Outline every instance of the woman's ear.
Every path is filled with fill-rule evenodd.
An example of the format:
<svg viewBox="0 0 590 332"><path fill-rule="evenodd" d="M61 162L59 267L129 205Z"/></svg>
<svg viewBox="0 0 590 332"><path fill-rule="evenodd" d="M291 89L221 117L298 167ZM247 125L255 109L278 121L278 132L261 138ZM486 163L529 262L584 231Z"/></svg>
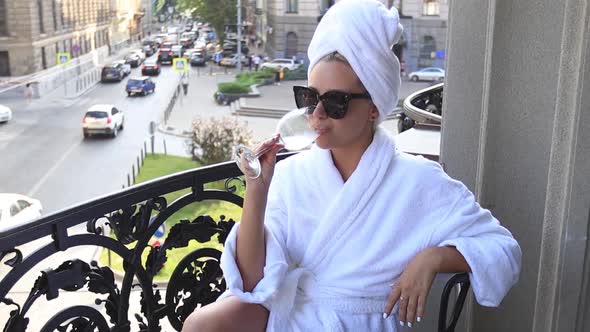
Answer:
<svg viewBox="0 0 590 332"><path fill-rule="evenodd" d="M372 104L370 112L370 118L372 121L376 121L379 117L379 112L375 104Z"/></svg>

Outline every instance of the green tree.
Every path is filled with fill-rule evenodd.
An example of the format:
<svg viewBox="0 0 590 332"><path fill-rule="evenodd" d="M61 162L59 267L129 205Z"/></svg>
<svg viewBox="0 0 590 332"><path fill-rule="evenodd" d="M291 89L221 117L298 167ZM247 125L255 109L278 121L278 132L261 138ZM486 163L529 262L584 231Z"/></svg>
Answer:
<svg viewBox="0 0 590 332"><path fill-rule="evenodd" d="M199 16L206 22L210 23L216 31L220 43L223 43L224 37L224 28L225 24L235 24L237 12L237 0L177 0L177 8L181 11L188 10L192 10L193 19Z"/></svg>

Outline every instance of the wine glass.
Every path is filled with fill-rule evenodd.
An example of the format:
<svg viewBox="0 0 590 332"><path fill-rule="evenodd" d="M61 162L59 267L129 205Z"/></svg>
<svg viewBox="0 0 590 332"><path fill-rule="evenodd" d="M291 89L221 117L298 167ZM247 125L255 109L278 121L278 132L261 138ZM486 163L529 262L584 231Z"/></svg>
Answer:
<svg viewBox="0 0 590 332"><path fill-rule="evenodd" d="M308 147L314 142L318 135L314 130L309 127L308 120L307 108L301 108L292 110L283 116L279 121L276 129L278 137L278 143L284 145L285 150L294 151L302 150ZM264 149L256 153L251 149L243 145L238 145L234 150L233 158L242 172L250 178L254 179L259 177L262 169L260 164L259 157L263 155L270 150L270 148Z"/></svg>

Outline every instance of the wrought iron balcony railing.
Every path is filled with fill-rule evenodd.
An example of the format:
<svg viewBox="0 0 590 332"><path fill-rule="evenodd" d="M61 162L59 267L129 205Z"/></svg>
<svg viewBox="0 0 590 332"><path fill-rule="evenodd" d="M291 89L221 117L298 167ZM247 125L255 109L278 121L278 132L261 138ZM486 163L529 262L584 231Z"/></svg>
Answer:
<svg viewBox="0 0 590 332"><path fill-rule="evenodd" d="M218 262L222 253L215 246L196 249L181 259L168 281L164 298L154 284L154 277L167 260L167 254L179 248L186 247L191 239L203 243L213 240L223 244L235 221L221 216L200 216L191 221L183 220L173 225L161 246L151 247L148 242L157 229L175 213L187 205L208 200L224 201L241 207L243 202L236 189L243 184L239 171L233 162L199 168L175 174L130 187L113 194L95 199L41 218L28 225L0 233L0 260L11 268L0 280L0 305L12 308L8 317L1 319L5 331L15 332L26 331L31 319L38 319L30 309L40 297L45 296L48 301L55 301L66 292L86 291L95 294L95 303L74 304L56 313L42 325L41 332L52 331L161 331L163 320L167 319L171 327L179 331L185 318L196 308L214 301L227 288ZM111 269L96 262L79 259L71 259L40 273L22 304L11 300L9 294L15 285L26 273L51 256L71 248L87 245L106 248L123 259L124 275L119 286ZM469 287L467 274L460 274L450 279L441 297L439 331L453 331ZM130 309L130 297L135 277L141 290L140 306L142 315L135 314L138 328L131 328ZM24 258L18 247L47 236L51 236L50 242L37 248ZM451 289L458 284L461 292L454 306L452 320L448 321L446 312ZM185 189L191 190L171 203L163 195ZM207 184L224 180L225 188L221 190L206 189ZM85 225L85 232L76 235L71 229L77 225ZM105 221L115 236L105 234ZM144 263L141 256L145 249L150 253ZM283 154L278 159L284 159L292 154Z"/></svg>

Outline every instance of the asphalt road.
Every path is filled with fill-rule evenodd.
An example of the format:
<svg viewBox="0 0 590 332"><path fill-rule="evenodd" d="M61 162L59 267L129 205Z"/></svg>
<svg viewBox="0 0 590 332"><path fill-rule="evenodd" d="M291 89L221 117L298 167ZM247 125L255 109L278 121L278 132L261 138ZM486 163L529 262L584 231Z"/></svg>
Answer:
<svg viewBox="0 0 590 332"><path fill-rule="evenodd" d="M0 126L0 193L19 193L39 199L44 207L44 215L90 199L119 190L127 181L127 175L149 136L149 122L160 120L179 80L179 75L169 66L165 66L160 75L154 78L156 85L156 93L141 97L127 97L125 86L126 79L119 83L98 84L91 90L74 100L39 99L26 106L23 100L0 99L0 103L7 105L13 110L13 120ZM125 113L125 128L116 138L100 137L84 139L82 133L82 117L91 105L103 103L113 104ZM64 261L75 257L88 262L95 256L97 247L84 246L70 249L50 257L42 262L24 276L9 293L9 297L22 305L39 274L44 268L56 268ZM39 330L47 320L61 308L69 306L71 302L62 300L57 302L38 301L27 315L34 313L37 318L30 321L29 329L33 331ZM25 256L49 242L50 238L46 237L18 247ZM96 295L88 292L79 292L70 299L91 306ZM0 304L0 327L3 327L13 307ZM0 279L11 269L0 263ZM69 230L73 233L84 232L85 225L79 225ZM130 77L141 75L139 68L134 68Z"/></svg>
<svg viewBox="0 0 590 332"><path fill-rule="evenodd" d="M128 97L124 90L127 78L119 83L99 83L91 90L74 101L68 100L43 104L44 100L34 100L30 106L24 108L0 101L14 109L14 120L0 126L0 192L9 193L19 193L39 199L42 203L46 214L98 196L119 190L125 184L132 165L149 136L148 130L150 121L159 121L178 81L178 74L165 65L161 74L154 79L156 83L156 92L143 97ZM125 113L125 128L116 138L104 137L95 137L84 139L82 133L82 118L87 109L93 104L113 104ZM135 67L129 77L140 76L140 70Z"/></svg>

